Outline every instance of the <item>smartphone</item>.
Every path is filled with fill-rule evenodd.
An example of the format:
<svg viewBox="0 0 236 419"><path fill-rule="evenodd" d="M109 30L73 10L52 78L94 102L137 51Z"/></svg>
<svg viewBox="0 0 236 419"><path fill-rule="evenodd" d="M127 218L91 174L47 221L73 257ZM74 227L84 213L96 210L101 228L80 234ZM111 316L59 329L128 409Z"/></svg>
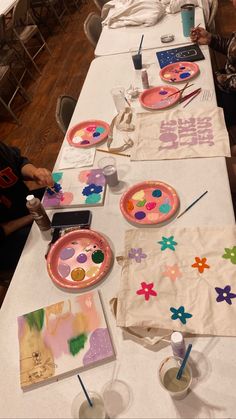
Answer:
<svg viewBox="0 0 236 419"><path fill-rule="evenodd" d="M51 225L53 229L64 229L70 227L77 226L77 225L81 227L82 228L89 228L91 224L91 222L92 214L90 210L83 210L79 211L75 211L61 212L54 213L52 220Z"/></svg>

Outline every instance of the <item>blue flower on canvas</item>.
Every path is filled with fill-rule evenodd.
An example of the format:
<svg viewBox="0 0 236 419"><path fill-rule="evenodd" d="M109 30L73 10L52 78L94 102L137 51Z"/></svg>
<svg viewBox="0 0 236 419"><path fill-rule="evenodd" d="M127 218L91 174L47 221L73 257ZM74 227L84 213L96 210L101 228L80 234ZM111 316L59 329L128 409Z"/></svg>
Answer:
<svg viewBox="0 0 236 419"><path fill-rule="evenodd" d="M129 252L128 257L131 259L135 259L135 260L138 264L139 262L140 264L142 259L147 257L147 255L146 254L142 252L142 248L131 248Z"/></svg>
<svg viewBox="0 0 236 419"><path fill-rule="evenodd" d="M157 242L160 244L161 244L161 249L162 251L168 249L172 249L170 250L175 251L175 247L178 243L174 241L174 236L169 236L171 237L166 238L168 237L162 237L162 241Z"/></svg>
<svg viewBox="0 0 236 419"><path fill-rule="evenodd" d="M173 313L171 317L172 320L176 320L178 319L184 324L186 324L186 319L192 317L192 314L185 312L185 310L184 306L180 306L178 309L171 307L170 310Z"/></svg>
<svg viewBox="0 0 236 419"><path fill-rule="evenodd" d="M221 256L226 259L230 259L231 261L231 263L236 264L236 246L232 247L234 248L225 248L225 254Z"/></svg>
<svg viewBox="0 0 236 419"><path fill-rule="evenodd" d="M231 299L236 298L236 294L229 292L231 291L231 287L232 286L228 285L223 288L215 287L215 289L218 294L216 301L219 302L226 301L230 306L232 303Z"/></svg>
<svg viewBox="0 0 236 419"><path fill-rule="evenodd" d="M96 185L92 183L92 184L89 185L84 188L82 192L83 195L88 196L94 194L99 194L103 190L102 186L98 185Z"/></svg>
<svg viewBox="0 0 236 419"><path fill-rule="evenodd" d="M87 183L89 184L93 184L103 186L105 186L105 178L103 174L101 169L94 169L89 173Z"/></svg>

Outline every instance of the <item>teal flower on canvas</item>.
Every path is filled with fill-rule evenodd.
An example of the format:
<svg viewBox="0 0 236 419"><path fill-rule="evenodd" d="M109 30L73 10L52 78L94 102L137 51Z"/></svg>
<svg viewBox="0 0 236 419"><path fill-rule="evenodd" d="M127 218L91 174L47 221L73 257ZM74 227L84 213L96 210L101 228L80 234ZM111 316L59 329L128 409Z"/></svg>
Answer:
<svg viewBox="0 0 236 419"><path fill-rule="evenodd" d="M168 249L172 249L170 250L175 251L175 247L178 243L174 241L174 236L171 236L167 238L166 237L162 237L162 241L157 242L160 244L161 244L161 249L162 251Z"/></svg>
<svg viewBox="0 0 236 419"><path fill-rule="evenodd" d="M94 193L86 197L85 203L88 204L95 204L101 201L101 194L97 193Z"/></svg>
<svg viewBox="0 0 236 419"><path fill-rule="evenodd" d="M234 248L225 248L225 254L221 256L226 259L230 259L231 261L231 263L236 264L236 246L232 247Z"/></svg>
<svg viewBox="0 0 236 419"><path fill-rule="evenodd" d="M178 309L171 307L170 310L173 313L171 317L172 320L176 320L178 319L184 324L186 324L186 319L192 317L192 314L185 312L185 310L184 306L180 306Z"/></svg>

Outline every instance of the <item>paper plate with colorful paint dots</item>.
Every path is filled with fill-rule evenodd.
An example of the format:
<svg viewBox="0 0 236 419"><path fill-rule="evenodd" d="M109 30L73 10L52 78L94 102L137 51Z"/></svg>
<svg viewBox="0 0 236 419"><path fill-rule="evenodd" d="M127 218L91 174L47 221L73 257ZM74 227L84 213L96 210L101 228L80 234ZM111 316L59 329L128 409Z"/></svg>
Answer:
<svg viewBox="0 0 236 419"><path fill-rule="evenodd" d="M101 280L108 272L112 263L112 251L107 241L100 233L90 230L74 230L64 235L53 244L49 252L47 259L47 266L48 272L54 283L60 287L67 289L77 290L86 288L95 284Z"/></svg>
<svg viewBox="0 0 236 419"><path fill-rule="evenodd" d="M140 225L154 225L163 223L167 221L170 221L179 208L179 198L175 190L169 185L165 183L157 181L144 181L146 182L139 183L133 186L123 194L120 203L121 212L127 220L133 224Z"/></svg>
<svg viewBox="0 0 236 419"><path fill-rule="evenodd" d="M156 86L158 87L151 88L147 90L143 91L139 97L140 102L142 106L148 109L155 109L155 110L168 108L168 107L172 106L178 102L180 98L180 94L179 89L173 86Z"/></svg>
<svg viewBox="0 0 236 419"><path fill-rule="evenodd" d="M196 76L199 72L199 68L197 64L193 62L177 62L168 65L163 68L162 69L159 74L162 79L167 82L174 83L183 82L187 80L189 80Z"/></svg>
<svg viewBox="0 0 236 419"><path fill-rule="evenodd" d="M103 141L107 138L109 131L109 124L103 121L99 120L88 120L77 124L70 129L67 134L67 140L71 146L85 148L94 146Z"/></svg>

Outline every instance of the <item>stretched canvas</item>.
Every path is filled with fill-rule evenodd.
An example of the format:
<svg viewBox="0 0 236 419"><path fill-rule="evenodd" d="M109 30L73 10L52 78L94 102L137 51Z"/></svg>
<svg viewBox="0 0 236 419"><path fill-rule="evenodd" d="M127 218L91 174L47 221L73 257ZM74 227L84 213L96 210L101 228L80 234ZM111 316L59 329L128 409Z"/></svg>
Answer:
<svg viewBox="0 0 236 419"><path fill-rule="evenodd" d="M163 227L159 229L139 229L126 231L125 240L125 253L117 309L117 326L128 327L155 328L200 334L206 334L222 336L236 336L236 228L232 226L211 228L206 226L191 228Z"/></svg>
<svg viewBox="0 0 236 419"><path fill-rule="evenodd" d="M143 113L137 114L136 127L134 136L135 142L131 150L131 160L152 160L175 159L202 157L226 156L230 156L230 150L228 133L225 124L223 110L224 109L205 105L198 109L187 111L179 109L166 111L163 114L162 111Z"/></svg>
<svg viewBox="0 0 236 419"><path fill-rule="evenodd" d="M65 374L77 372L82 369L97 365L103 362L114 359L115 355L111 337L106 322L99 294L96 290L54 304L23 315L18 318L18 332L20 359L20 380L22 389L26 390L34 385L62 377Z"/></svg>
<svg viewBox="0 0 236 419"><path fill-rule="evenodd" d="M81 171L73 170L59 171L52 174L54 182L58 185L54 194L51 189L45 191L45 193L42 202L43 206L47 209L56 208L65 208L87 206L92 206L103 205L105 196L106 186L106 181L101 169L89 169Z"/></svg>

